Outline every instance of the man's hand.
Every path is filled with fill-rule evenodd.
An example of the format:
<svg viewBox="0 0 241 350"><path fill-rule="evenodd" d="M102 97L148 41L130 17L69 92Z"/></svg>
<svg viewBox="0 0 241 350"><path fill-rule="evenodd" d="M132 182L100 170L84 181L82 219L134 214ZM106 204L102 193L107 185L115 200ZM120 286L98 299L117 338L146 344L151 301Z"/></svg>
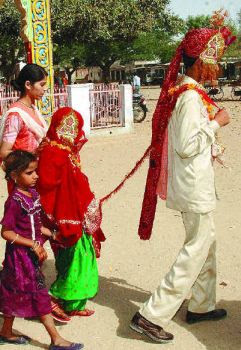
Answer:
<svg viewBox="0 0 241 350"><path fill-rule="evenodd" d="M214 118L218 123L221 127L222 127L230 123L230 117L227 111L225 110L227 109L222 109L215 114L215 118Z"/></svg>

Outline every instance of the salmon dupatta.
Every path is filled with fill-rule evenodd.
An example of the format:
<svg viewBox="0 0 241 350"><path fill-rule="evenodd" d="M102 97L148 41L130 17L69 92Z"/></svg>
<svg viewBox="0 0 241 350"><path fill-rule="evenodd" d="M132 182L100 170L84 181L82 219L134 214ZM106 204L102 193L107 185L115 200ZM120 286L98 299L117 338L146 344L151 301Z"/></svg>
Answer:
<svg viewBox="0 0 241 350"><path fill-rule="evenodd" d="M19 102L15 102L3 116L0 123L0 146L2 141L5 126L8 115L12 113L18 113L18 114L26 125L34 134L39 143L40 143L43 138L45 137L47 130L47 124L45 120L42 116L38 109L34 106L33 107L36 114L42 126L33 119L21 106Z"/></svg>

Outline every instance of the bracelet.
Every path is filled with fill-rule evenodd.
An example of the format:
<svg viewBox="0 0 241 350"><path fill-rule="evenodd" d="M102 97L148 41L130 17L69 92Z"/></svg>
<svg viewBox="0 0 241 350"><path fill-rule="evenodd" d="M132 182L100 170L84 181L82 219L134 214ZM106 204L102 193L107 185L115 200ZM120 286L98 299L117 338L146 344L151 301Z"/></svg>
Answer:
<svg viewBox="0 0 241 350"><path fill-rule="evenodd" d="M15 239L9 244L12 244L18 239L19 235L20 234L16 234Z"/></svg>
<svg viewBox="0 0 241 350"><path fill-rule="evenodd" d="M31 248L32 251L35 251L38 247L39 249L40 243L40 241L34 240L33 242L33 246Z"/></svg>

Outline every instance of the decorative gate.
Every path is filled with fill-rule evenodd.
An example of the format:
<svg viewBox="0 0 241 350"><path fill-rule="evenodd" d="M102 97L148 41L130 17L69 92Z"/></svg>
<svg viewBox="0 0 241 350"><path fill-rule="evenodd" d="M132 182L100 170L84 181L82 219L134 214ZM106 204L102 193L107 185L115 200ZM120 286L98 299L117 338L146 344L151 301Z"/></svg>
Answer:
<svg viewBox="0 0 241 350"><path fill-rule="evenodd" d="M47 71L48 75L47 83L49 92L42 100L38 102L38 106L43 116L48 117L50 116L54 108L53 99L53 75L52 52L51 30L50 15L50 0L14 0L20 12L22 21L22 27L21 36L24 41L27 53L27 59L28 63L36 63L41 66ZM4 1L5 0L0 0L0 6Z"/></svg>
<svg viewBox="0 0 241 350"><path fill-rule="evenodd" d="M20 97L20 93L14 90L11 86L5 86L0 88L0 120L3 114L4 115L12 103L16 102L19 98ZM53 95L46 94L46 98L53 98L53 111L56 111L58 108L63 107L68 105L68 94L66 89L64 88L54 88Z"/></svg>
<svg viewBox="0 0 241 350"><path fill-rule="evenodd" d="M90 92L90 125L91 129L109 127L119 126L123 126L123 121L120 113L121 107L121 103L120 90L118 85L114 84L110 85L101 84L99 85L94 85L93 89Z"/></svg>
<svg viewBox="0 0 241 350"><path fill-rule="evenodd" d="M0 90L0 120L3 114L5 114L8 109L12 103L16 102L19 98L19 93L12 88L7 86L5 87L1 87Z"/></svg>

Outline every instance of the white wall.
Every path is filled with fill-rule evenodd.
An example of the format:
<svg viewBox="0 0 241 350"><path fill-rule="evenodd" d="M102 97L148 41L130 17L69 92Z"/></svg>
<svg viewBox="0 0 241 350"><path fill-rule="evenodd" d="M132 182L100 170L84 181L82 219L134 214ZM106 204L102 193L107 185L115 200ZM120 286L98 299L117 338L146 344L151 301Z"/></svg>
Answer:
<svg viewBox="0 0 241 350"><path fill-rule="evenodd" d="M84 120L84 128L83 128L86 134L86 135L90 134L90 88L94 85L92 84L76 84L72 85L68 85L67 87L68 97L68 105L77 111L81 114Z"/></svg>
<svg viewBox="0 0 241 350"><path fill-rule="evenodd" d="M84 120L84 130L87 136L92 132L90 126L90 90L93 86L93 84L76 84L67 86L68 98L68 105L77 111L81 114ZM112 134L115 133L130 132L133 128L134 124L133 119L132 88L130 84L124 84L120 86L120 105L121 103L120 112L120 116L123 123L123 127L114 127ZM103 128L94 131L95 134L110 134L110 128Z"/></svg>

